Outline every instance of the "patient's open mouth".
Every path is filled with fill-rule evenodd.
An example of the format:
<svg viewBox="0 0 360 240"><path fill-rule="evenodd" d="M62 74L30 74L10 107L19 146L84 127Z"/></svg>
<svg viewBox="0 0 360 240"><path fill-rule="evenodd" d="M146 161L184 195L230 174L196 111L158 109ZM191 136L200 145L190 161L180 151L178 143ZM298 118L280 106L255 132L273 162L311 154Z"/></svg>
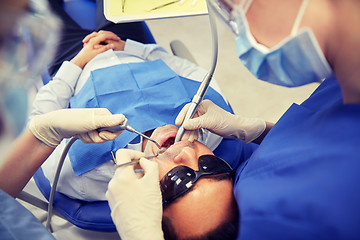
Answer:
<svg viewBox="0 0 360 240"><path fill-rule="evenodd" d="M176 137L171 137L169 138L163 143L161 147L169 148L170 146L174 144L175 138Z"/></svg>

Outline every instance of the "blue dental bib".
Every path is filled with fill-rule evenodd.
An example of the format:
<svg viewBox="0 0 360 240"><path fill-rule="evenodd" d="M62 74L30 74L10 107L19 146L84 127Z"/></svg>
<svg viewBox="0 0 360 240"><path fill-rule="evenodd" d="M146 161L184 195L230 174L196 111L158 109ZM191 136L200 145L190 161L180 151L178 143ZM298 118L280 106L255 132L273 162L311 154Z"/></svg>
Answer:
<svg viewBox="0 0 360 240"><path fill-rule="evenodd" d="M174 72L161 60L137 63L122 64L96 70L92 72L90 77L79 92L79 93L70 99L70 108L108 108L113 114L120 113L124 114L129 121L129 125L141 132L145 132L167 124L174 124L175 119L182 108L186 103L190 102L197 90L200 84L199 82L184 78L179 76ZM124 131L119 137L112 141L99 144L85 144L80 141L76 141L71 148L69 152L70 159L74 172L78 176L95 168L111 159L111 151L115 153L118 149L126 147L130 142L139 141L137 135L128 131ZM204 99L210 99L215 103L229 112L230 108L221 95L211 88L209 88Z"/></svg>

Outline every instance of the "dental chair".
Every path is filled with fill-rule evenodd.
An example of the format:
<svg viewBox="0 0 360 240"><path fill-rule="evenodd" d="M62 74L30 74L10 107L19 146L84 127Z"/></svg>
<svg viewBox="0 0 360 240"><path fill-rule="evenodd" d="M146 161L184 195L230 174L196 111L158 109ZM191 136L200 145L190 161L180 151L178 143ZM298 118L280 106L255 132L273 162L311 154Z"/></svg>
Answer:
<svg viewBox="0 0 360 240"><path fill-rule="evenodd" d="M78 227L83 229L106 232L115 232L116 228L111 218L109 205L107 201L88 202L81 200L73 199L59 192L55 192L53 204L54 210L55 208L54 214L63 218ZM65 2L64 8L70 16L84 28L88 29L92 29L95 23L91 21L90 13L95 14L95 2L91 0L74 0ZM225 160L234 168L236 168L237 160L247 153L243 151L243 145L239 140L233 139L223 139L219 146L215 149L214 154L219 157ZM51 189L51 185L49 181L45 176L41 168L40 168L33 177L38 188L45 198L49 200ZM173 54L193 62L196 63L194 58L181 41L175 40L170 45ZM24 192L20 194L19 198L46 211L48 207L48 203L33 197ZM143 23L147 30L149 41L155 43L155 41L144 21Z"/></svg>

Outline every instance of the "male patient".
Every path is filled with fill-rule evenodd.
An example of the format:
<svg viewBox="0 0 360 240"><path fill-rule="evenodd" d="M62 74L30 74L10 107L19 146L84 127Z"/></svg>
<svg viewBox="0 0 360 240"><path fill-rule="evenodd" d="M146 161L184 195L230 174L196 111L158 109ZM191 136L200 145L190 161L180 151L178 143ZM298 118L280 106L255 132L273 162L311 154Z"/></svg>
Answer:
<svg viewBox="0 0 360 240"><path fill-rule="evenodd" d="M163 200L163 220L162 225L165 239L206 239L210 236L214 239L235 239L237 235L237 229L238 217L237 206L233 196L232 170L224 161L214 156L211 150L200 142L196 141L192 142L185 140L173 144L178 128L173 125L167 125L159 127L152 133L151 137L162 145L168 148L165 152L153 160L158 163L159 169L159 177ZM153 144L148 142L144 150L145 155L154 155L157 151L157 147ZM212 174L202 177L192 185L195 178L195 173L193 170Z"/></svg>
<svg viewBox="0 0 360 240"><path fill-rule="evenodd" d="M187 166L195 170L199 170L198 160L200 156L211 154L223 138L209 132L202 133L198 141L182 141L172 146L178 127L165 124L173 123L178 113L186 103L190 101L206 71L185 60L169 54L157 45L145 45L129 40L124 42L111 32L92 33L84 39L84 48L69 62L64 62L52 81L41 89L36 97L31 117L57 109L70 107L75 108L98 107L107 108L113 113L123 113L128 119L131 126L140 131L149 134L161 145L168 147L166 152L153 159L159 163L159 180L163 179L170 170L179 165ZM200 236L206 233L216 234L217 230L230 231L235 237L237 224L227 224L237 218L237 210L232 190L232 178L229 170L224 171L203 177L181 195L172 196L167 189L163 189L163 195L169 195L169 202L164 205L165 232L171 232L180 237ZM116 166L111 159L111 153L125 147L145 152L146 156L155 155L158 150L154 143L145 141L131 133L124 131L116 140L101 144L84 144L78 141L73 145L65 161L57 190L73 198L91 201L106 200L105 195L108 183L115 172ZM56 166L65 144L64 140L42 167L45 175L51 182L54 177ZM219 92L214 80L206 96L229 111L228 105ZM210 157L209 161L224 165L221 160Z"/></svg>

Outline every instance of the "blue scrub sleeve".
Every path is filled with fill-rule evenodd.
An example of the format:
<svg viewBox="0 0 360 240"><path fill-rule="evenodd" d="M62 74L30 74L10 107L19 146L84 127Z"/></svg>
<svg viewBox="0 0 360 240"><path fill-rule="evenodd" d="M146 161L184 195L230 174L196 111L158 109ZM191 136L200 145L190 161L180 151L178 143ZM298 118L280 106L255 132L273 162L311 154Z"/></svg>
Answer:
<svg viewBox="0 0 360 240"><path fill-rule="evenodd" d="M30 239L39 240L55 240L51 233L41 224L35 216L17 201L13 198L4 192L0 190L0 239L5 240L15 239L17 240L21 239L32 240Z"/></svg>

